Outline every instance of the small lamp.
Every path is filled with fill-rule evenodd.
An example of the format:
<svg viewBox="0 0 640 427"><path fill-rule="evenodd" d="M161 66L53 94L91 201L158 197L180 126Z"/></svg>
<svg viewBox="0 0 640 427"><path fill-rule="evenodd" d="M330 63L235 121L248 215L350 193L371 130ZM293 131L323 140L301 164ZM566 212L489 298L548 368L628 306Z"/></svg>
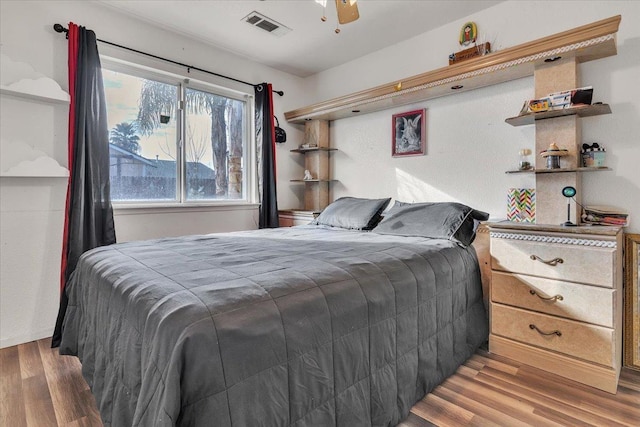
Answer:
<svg viewBox="0 0 640 427"><path fill-rule="evenodd" d="M567 221L560 225L567 226L577 226L577 224L572 223L570 220L570 199L574 197L577 193L575 187L569 186L567 186L562 189L562 195L567 198L568 198L567 213Z"/></svg>

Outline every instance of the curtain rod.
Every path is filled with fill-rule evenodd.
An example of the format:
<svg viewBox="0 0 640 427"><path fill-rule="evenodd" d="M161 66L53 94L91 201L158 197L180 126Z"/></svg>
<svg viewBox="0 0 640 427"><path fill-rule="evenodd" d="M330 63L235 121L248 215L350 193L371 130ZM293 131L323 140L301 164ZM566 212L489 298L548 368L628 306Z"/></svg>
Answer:
<svg viewBox="0 0 640 427"><path fill-rule="evenodd" d="M187 68L188 74L193 69L208 74L223 78L254 87L260 86L248 82L224 75L203 69L183 63L138 50L104 40L97 39L99 42L137 53ZM62 25L57 23L53 25L53 29L58 33L65 33L68 39L68 29ZM284 91L277 91L272 91L280 96L284 95Z"/></svg>

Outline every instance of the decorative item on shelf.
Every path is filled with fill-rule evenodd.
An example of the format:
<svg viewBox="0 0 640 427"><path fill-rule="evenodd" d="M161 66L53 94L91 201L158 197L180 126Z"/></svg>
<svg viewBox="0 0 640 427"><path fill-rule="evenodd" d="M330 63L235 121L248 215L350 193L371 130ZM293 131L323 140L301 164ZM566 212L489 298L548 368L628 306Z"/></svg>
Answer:
<svg viewBox="0 0 640 427"><path fill-rule="evenodd" d="M549 98L546 97L544 98L529 100L525 101L521 110L519 114L521 115L530 113L543 112L550 110L550 102L551 102Z"/></svg>
<svg viewBox="0 0 640 427"><path fill-rule="evenodd" d="M560 110L568 108L575 108L577 107L591 105L593 90L592 86L553 93L541 98L525 101L523 106L519 114L522 115L530 113L546 112L552 110Z"/></svg>
<svg viewBox="0 0 640 427"><path fill-rule="evenodd" d="M521 149L519 152L520 159L519 160L518 170L524 171L527 170L531 170L532 168L531 161L530 163L529 157L532 153L530 149Z"/></svg>
<svg viewBox="0 0 640 427"><path fill-rule="evenodd" d="M622 209L613 206L597 205L590 206L583 206L582 221L583 223L593 225L609 225L626 227L628 224L628 213Z"/></svg>
<svg viewBox="0 0 640 427"><path fill-rule="evenodd" d="M486 54L491 53L491 45L488 41L463 50L458 52L455 52L449 55L449 65L477 57L482 56Z"/></svg>
<svg viewBox="0 0 640 427"><path fill-rule="evenodd" d="M581 153L584 167L592 167L596 168L605 167L606 151L604 147L600 147L598 143L586 144L585 142L582 146Z"/></svg>
<svg viewBox="0 0 640 427"><path fill-rule="evenodd" d="M425 125L426 109L421 109L392 115L392 157L423 155L425 154Z"/></svg>
<svg viewBox="0 0 640 427"><path fill-rule="evenodd" d="M535 189L519 188L510 188L508 192L507 221L535 223L535 206L536 204Z"/></svg>
<svg viewBox="0 0 640 427"><path fill-rule="evenodd" d="M462 46L467 46L472 43L475 43L477 36L477 27L475 22L466 22L461 29L459 37L459 44Z"/></svg>
<svg viewBox="0 0 640 427"><path fill-rule="evenodd" d="M567 186L562 189L562 195L568 199L567 202L567 221L560 225L565 226L575 226L578 225L571 222L570 213L570 200L573 199L577 192L576 191L575 187L571 186Z"/></svg>
<svg viewBox="0 0 640 427"><path fill-rule="evenodd" d="M555 143L551 143L548 148L539 154L547 159L547 169L555 169L560 168L560 157L568 155L568 150L564 149L560 149Z"/></svg>
<svg viewBox="0 0 640 427"><path fill-rule="evenodd" d="M455 52L449 55L449 65L480 56L484 55L491 52L491 46L489 42L477 44L478 33L476 24L473 22L466 22L463 26L460 32L459 39L460 46L468 46L472 44L475 45L456 53Z"/></svg>
<svg viewBox="0 0 640 427"><path fill-rule="evenodd" d="M582 106L591 105L593 93L593 89L592 85L587 87L577 88L575 89L553 93L548 95L548 97L551 101L551 109L555 110Z"/></svg>
<svg viewBox="0 0 640 427"><path fill-rule="evenodd" d="M300 149L304 150L316 148L318 147L318 145L314 143L304 143L300 145L299 148Z"/></svg>
<svg viewBox="0 0 640 427"><path fill-rule="evenodd" d="M309 170L305 170L304 173L304 180L313 180L313 178L310 171Z"/></svg>

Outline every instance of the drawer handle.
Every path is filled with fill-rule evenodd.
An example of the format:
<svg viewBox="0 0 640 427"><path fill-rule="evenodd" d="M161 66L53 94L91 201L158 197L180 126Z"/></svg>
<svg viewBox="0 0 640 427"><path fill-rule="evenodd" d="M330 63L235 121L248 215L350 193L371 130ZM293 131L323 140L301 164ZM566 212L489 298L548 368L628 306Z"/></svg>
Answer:
<svg viewBox="0 0 640 427"><path fill-rule="evenodd" d="M562 264L564 262L563 259L558 257L551 260L545 260L541 258L536 255L530 255L530 259L533 260L537 260L545 264L549 265L554 266L558 264Z"/></svg>
<svg viewBox="0 0 640 427"><path fill-rule="evenodd" d="M531 289L530 289L529 293L532 295L534 295L541 299L545 301L557 301L555 300L561 301L563 300L563 296L561 295L557 295L550 297L546 297L542 296L535 291Z"/></svg>
<svg viewBox="0 0 640 427"><path fill-rule="evenodd" d="M561 331L557 330L556 330L549 332L545 332L541 330L533 324L530 324L529 326L531 330L536 330L539 334L547 336L552 335L562 336L562 335Z"/></svg>

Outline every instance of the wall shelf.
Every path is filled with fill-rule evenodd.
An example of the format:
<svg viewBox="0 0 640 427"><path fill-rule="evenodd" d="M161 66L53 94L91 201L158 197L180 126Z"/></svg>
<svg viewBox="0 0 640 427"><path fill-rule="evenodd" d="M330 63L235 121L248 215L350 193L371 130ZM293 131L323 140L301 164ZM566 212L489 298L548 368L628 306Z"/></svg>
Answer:
<svg viewBox="0 0 640 427"><path fill-rule="evenodd" d="M513 126L519 126L530 125L539 120L575 115L579 117L587 117L607 114L611 114L611 107L607 104L594 104L592 105L588 105L555 110L551 110L542 112L528 113L505 119L505 122Z"/></svg>
<svg viewBox="0 0 640 427"><path fill-rule="evenodd" d="M534 170L536 169L520 170L512 170L504 172L507 174L527 174L525 173L534 174L544 174L557 173L580 172L590 172L607 171L611 171L612 169L608 167L580 167L578 168L564 168L546 169L542 169Z"/></svg>
<svg viewBox="0 0 640 427"><path fill-rule="evenodd" d="M47 103L58 104L70 104L69 95L63 92L51 96L23 91L19 90L6 86L0 86L0 94L16 98L20 98Z"/></svg>
<svg viewBox="0 0 640 427"><path fill-rule="evenodd" d="M317 151L337 151L337 148L321 147L314 147L312 148L305 148L293 149L289 150L292 152L299 153L307 153Z"/></svg>
<svg viewBox="0 0 640 427"><path fill-rule="evenodd" d="M1 175L0 173L0 178L36 178L34 179L43 178L68 178L68 174L64 175L65 174L56 175L52 174L32 175L9 174L8 174L2 173Z"/></svg>
<svg viewBox="0 0 640 427"><path fill-rule="evenodd" d="M7 177L34 178L53 178L58 177L65 178L69 176L69 170L61 165L46 153L31 146L23 142L13 141L1 141L0 144L3 148L3 155L0 161L0 176Z"/></svg>
<svg viewBox="0 0 640 427"><path fill-rule="evenodd" d="M575 58L579 62L585 62L617 54L616 37L621 18L619 15L607 19L482 56L428 72L389 83L369 89L286 112L284 117L291 123L302 123L311 119L334 120L382 110L505 82L533 75L535 67L545 64L545 59L560 56L564 58ZM463 89L455 90L451 87L462 85ZM396 90L398 83L402 83L402 90Z"/></svg>
<svg viewBox="0 0 640 427"><path fill-rule="evenodd" d="M293 179L289 181L292 182L299 182L310 183L317 182L315 183L322 182L326 182L328 183L333 182L337 182L337 180L316 179Z"/></svg>

